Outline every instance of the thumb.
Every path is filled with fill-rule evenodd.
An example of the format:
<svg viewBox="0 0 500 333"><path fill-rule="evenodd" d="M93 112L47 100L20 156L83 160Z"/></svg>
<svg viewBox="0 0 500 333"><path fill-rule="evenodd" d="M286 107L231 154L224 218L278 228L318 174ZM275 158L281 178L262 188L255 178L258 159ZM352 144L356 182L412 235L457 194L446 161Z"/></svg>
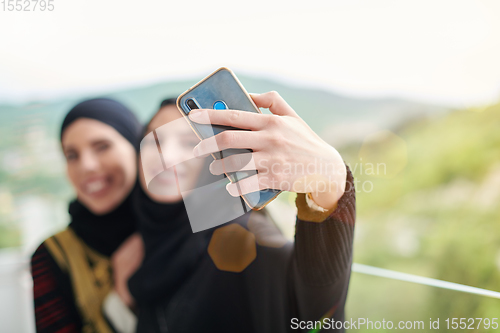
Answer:
<svg viewBox="0 0 500 333"><path fill-rule="evenodd" d="M275 91L271 91L263 94L249 94L255 103L259 108L269 108L270 112L276 115L286 116L290 116L299 117L296 113L279 94Z"/></svg>

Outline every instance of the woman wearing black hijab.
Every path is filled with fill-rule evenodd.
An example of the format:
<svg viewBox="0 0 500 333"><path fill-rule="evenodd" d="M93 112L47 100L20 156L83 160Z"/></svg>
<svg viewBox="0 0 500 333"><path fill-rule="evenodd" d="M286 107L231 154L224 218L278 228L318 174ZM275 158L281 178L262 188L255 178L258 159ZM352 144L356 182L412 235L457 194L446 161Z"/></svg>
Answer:
<svg viewBox="0 0 500 333"><path fill-rule="evenodd" d="M66 229L44 241L33 254L31 264L34 286L35 315L37 332L114 332L102 313L101 309L103 300L113 287L109 258L119 245L135 231L135 219L131 206L131 193L137 182L136 151L142 128L136 117L127 107L116 101L104 98L83 101L78 104L66 115L61 128L61 145L67 162L67 175L78 197L68 206L71 222Z"/></svg>
<svg viewBox="0 0 500 333"><path fill-rule="evenodd" d="M141 144L140 180L142 185L134 192L134 205L138 215L138 228L144 240L145 256L141 267L129 281L129 288L139 307L138 333L165 332L286 332L319 327L314 321L321 321L324 331L335 330L331 323L343 321L352 257L352 245L355 216L355 196L352 175L342 162L337 177L341 185L333 190L333 200L330 192L307 196L299 187L296 202L298 210L295 243L286 241L265 210L244 212L220 227L195 233L202 219L209 220L222 210L229 217L234 206L231 197L220 199L219 182L225 178L219 170L221 161L209 164L193 157L192 149L198 142L171 100L164 103L147 128L147 134ZM282 123L276 131L288 131L299 139L282 136L289 141L278 148L276 139L267 143L277 157L284 151L298 154L298 158L313 157L307 149L331 151L302 126L306 125L276 93L252 96L258 107L269 107L274 114L292 123L293 129ZM243 120L243 116L216 118L213 113L209 118L217 122ZM241 123L234 127L256 126L251 118L247 124ZM223 141L218 141L214 151L225 149ZM201 142L194 150L205 150L204 155L209 151ZM234 161L223 166L228 170L235 167ZM243 146L231 148L252 148L255 153L259 148ZM271 125L275 120L259 118ZM199 193L203 194L196 199L191 199ZM294 150L288 149L295 143ZM209 184L215 185L207 190ZM223 123L228 126L237 124Z"/></svg>

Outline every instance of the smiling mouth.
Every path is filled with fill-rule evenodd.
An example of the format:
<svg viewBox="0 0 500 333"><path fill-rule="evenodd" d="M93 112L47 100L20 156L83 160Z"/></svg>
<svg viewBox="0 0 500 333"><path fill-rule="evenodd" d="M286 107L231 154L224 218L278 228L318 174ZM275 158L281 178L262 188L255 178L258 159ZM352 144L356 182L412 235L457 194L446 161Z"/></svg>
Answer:
<svg viewBox="0 0 500 333"><path fill-rule="evenodd" d="M111 187L112 183L111 177L100 177L100 178L89 180L84 183L82 187L83 193L90 196L97 197L105 195Z"/></svg>

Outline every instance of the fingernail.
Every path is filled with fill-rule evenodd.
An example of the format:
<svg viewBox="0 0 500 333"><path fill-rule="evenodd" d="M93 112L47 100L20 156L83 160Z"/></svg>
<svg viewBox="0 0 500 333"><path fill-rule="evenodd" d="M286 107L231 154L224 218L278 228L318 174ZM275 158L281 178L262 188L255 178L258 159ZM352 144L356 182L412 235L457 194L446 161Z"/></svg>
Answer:
<svg viewBox="0 0 500 333"><path fill-rule="evenodd" d="M209 166L209 171L214 175L218 175L214 172L213 165L213 161Z"/></svg>
<svg viewBox="0 0 500 333"><path fill-rule="evenodd" d="M231 196L235 197L239 196L238 192L235 185L234 185L230 183L226 185L226 189L229 193Z"/></svg>
<svg viewBox="0 0 500 333"><path fill-rule="evenodd" d="M199 144L197 145L193 148L193 154L196 158L197 157L200 155L199 150Z"/></svg>

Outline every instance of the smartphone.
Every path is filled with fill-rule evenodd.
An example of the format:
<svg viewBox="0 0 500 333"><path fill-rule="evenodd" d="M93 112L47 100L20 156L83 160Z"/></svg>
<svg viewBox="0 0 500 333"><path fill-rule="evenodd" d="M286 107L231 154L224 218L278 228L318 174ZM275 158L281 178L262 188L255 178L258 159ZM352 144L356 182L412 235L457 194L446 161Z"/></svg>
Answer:
<svg viewBox="0 0 500 333"><path fill-rule="evenodd" d="M180 95L177 100L177 107L181 113L200 140L206 139L219 133L226 130L242 130L233 127L217 125L201 124L195 123L190 120L188 116L190 111L194 109L216 109L221 110L228 109L259 113L260 111L235 75L229 68L222 67L211 74ZM278 196L281 191L274 189L268 189L246 194L241 196L248 206L254 210L259 210L263 208L270 202ZM254 170L226 173L226 175L232 183L259 173ZM220 159L234 154L251 153L252 149L227 149L213 154L212 155L214 159Z"/></svg>

